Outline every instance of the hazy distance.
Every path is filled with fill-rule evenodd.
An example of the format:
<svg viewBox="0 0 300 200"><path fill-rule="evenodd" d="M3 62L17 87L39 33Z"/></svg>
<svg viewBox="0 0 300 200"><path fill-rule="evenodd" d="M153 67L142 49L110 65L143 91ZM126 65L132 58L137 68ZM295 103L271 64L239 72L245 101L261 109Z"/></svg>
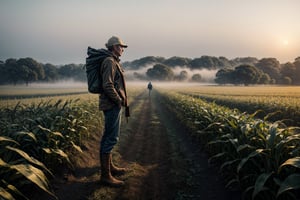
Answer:
<svg viewBox="0 0 300 200"><path fill-rule="evenodd" d="M112 1L98 0L45 0L41 1L31 0L0 0L0 60L4 61L9 58L17 58L31 57L41 62L55 64L84 63L88 46L102 48L110 36L115 35L120 36L129 46L124 53L121 61L131 61L146 56L156 56L169 57L176 56L194 58L204 55L213 56L224 56L229 59L251 56L260 59L266 57L275 57L282 63L293 60L300 55L300 27L299 23L300 15L300 0L294 0L208 0L155 0L149 1L129 0L125 1L119 0Z"/></svg>

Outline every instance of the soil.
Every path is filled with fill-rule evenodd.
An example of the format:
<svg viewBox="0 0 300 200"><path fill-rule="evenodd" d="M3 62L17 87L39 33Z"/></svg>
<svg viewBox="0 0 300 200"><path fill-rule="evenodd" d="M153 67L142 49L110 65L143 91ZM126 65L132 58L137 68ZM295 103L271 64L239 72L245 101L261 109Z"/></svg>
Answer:
<svg viewBox="0 0 300 200"><path fill-rule="evenodd" d="M59 200L86 200L111 199L150 200L185 199L222 200L234 200L241 199L240 193L227 190L221 176L217 173L217 169L209 165L207 156L196 141L190 138L188 131L171 115L165 110L164 106L161 102L159 96L154 90L150 97L148 91L144 91L130 104L131 110L131 116L128 123L123 119L121 132L118 144L113 151L113 159L116 165L126 167L129 171L124 175L116 177L125 181L125 186L118 188L113 188L100 184L99 149L100 133L94 133L93 138L85 143L85 149L83 154L78 156L77 164L75 169L65 177L57 177L52 183L54 192ZM39 196L35 199L55 199L52 197Z"/></svg>

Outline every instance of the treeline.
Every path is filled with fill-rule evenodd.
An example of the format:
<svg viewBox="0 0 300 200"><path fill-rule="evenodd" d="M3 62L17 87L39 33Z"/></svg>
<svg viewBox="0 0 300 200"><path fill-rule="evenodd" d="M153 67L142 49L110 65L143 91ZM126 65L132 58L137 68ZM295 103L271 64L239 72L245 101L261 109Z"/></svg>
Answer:
<svg viewBox="0 0 300 200"><path fill-rule="evenodd" d="M124 65L131 69L137 70L146 66L153 65L153 67L148 69L145 74L135 73L134 76L140 79L145 79L149 78L153 80L175 80L180 81L187 80L187 70L182 70L179 75L175 75L172 69L175 67L184 67L193 70L199 70L204 69L217 71L216 75L215 82L219 84L242 84L246 85L253 84L273 84L296 85L300 85L300 57L296 58L293 62L289 62L282 64L275 58L263 58L259 60L257 58L251 57L237 58L230 60L224 57L203 56L199 58L192 59L180 57L172 57L168 59L161 57L148 56L131 62L125 62ZM202 75L197 73L192 76L191 81L202 81Z"/></svg>
<svg viewBox="0 0 300 200"><path fill-rule="evenodd" d="M170 58L166 59L162 57L147 56L133 61L131 62L124 62L122 65L131 69L139 69L142 67L159 63L170 67L174 67L178 66L187 67L191 69L205 69L212 70L219 69L225 67L236 66L240 64L253 64L258 62L258 59L254 57L249 57L237 58L230 60L225 57L224 57L202 56L198 58L193 59L175 56Z"/></svg>
<svg viewBox="0 0 300 200"><path fill-rule="evenodd" d="M221 69L216 73L216 77L215 82L219 84L236 84L234 85L241 84L245 85L256 84L270 84L293 85L300 85L300 57L297 57L293 63L289 62L284 64L280 64L275 58L263 58L253 65L247 64L243 64L238 66L234 68L225 68Z"/></svg>
<svg viewBox="0 0 300 200"><path fill-rule="evenodd" d="M249 57L237 58L230 60L224 57L203 56L193 59L175 56L167 59L163 57L148 56L129 62L122 63L125 69L135 71L133 75L135 79L142 80L180 81L191 81L202 82L205 80L200 70L204 69L216 72L214 81L219 84L242 84L246 85L253 84L275 84L296 85L300 85L300 57L296 58L293 62L289 62L282 64L275 58L263 58L259 60L254 57ZM81 81L86 82L86 77L84 64L71 64L56 66L49 63L45 64L40 63L32 58L24 58L16 59L10 58L4 62L0 60L0 84L29 84L33 82L55 82L55 81L72 79L76 81ZM193 72L193 75L189 77L187 69ZM148 67L146 72L140 72L144 67ZM178 69L178 67L182 70L175 73L175 68Z"/></svg>
<svg viewBox="0 0 300 200"><path fill-rule="evenodd" d="M0 84L25 84L27 85L34 82L45 82L49 83L61 80L67 80L72 79L76 81L86 81L86 77L85 72L83 69L83 64L69 64L60 66L56 66L50 63L44 64L40 63L32 58L24 58L16 59L10 58L4 62L0 60Z"/></svg>

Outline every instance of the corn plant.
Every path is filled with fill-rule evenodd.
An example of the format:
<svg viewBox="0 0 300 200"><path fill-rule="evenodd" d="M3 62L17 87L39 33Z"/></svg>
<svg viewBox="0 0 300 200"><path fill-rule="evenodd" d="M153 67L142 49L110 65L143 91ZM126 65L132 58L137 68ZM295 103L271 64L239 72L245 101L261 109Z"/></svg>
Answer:
<svg viewBox="0 0 300 200"><path fill-rule="evenodd" d="M0 173L1 177L0 186L0 197L4 199L12 199L20 197L26 199L26 193L23 188L27 185L35 185L42 190L52 195L48 180L53 176L52 172L57 172L61 167L72 168L72 163L69 158L69 154L73 152L82 152L81 148L83 139L88 138L90 131L94 131L102 127L101 122L101 115L94 111L95 107L95 103L91 102L82 102L78 99L65 101L61 99L55 102L51 101L34 103L27 105L17 103L13 108L1 108L0 125Z"/></svg>
<svg viewBox="0 0 300 200"><path fill-rule="evenodd" d="M300 136L298 127L287 127L280 122L270 123L264 120L254 118L256 113L249 115L240 112L235 109L232 110L215 104L206 102L198 98L193 98L189 95L182 95L170 92L162 94L164 102L168 109L192 131L192 135L197 138L206 149L211 156L209 160L210 163L219 166L220 172L224 177L227 182L227 188L238 188L242 190L244 199L295 199L299 198L299 174Z"/></svg>

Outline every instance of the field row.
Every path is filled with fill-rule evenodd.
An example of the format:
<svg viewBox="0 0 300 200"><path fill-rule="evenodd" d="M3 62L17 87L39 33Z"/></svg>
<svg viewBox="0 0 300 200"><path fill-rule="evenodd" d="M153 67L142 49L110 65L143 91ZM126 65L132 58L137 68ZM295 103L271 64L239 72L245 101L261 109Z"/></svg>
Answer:
<svg viewBox="0 0 300 200"><path fill-rule="evenodd" d="M215 103L209 103L197 98L173 92L168 92L162 90L161 95L163 99L163 104L167 106L169 111L183 124L189 129L192 135L207 151L210 156L209 163L217 167L227 183L226 187L243 191L243 199L298 199L300 186L300 132L299 128L292 128L282 127L277 123L269 123L263 120L255 119L252 115L247 115L236 110L216 105Z"/></svg>
<svg viewBox="0 0 300 200"><path fill-rule="evenodd" d="M183 90L178 89L177 91L179 91L184 94L203 99L210 102L214 102L220 105L226 106L232 109L238 109L242 112L246 112L251 114L256 112L256 117L273 122L280 121L288 126L300 126L300 87L215 87L195 87Z"/></svg>
<svg viewBox="0 0 300 200"><path fill-rule="evenodd" d="M69 95L65 96L16 100L6 100L6 106L1 100L0 114L0 195L0 199L27 199L28 193L28 188L39 188L40 190L52 195L49 183L49 179L67 169L73 169L75 155L82 152L83 141L89 139L91 134L100 133L103 127L103 118L102 114L98 109L98 95L86 94L82 95ZM129 100L131 100L141 92L141 89L133 87L129 92Z"/></svg>

